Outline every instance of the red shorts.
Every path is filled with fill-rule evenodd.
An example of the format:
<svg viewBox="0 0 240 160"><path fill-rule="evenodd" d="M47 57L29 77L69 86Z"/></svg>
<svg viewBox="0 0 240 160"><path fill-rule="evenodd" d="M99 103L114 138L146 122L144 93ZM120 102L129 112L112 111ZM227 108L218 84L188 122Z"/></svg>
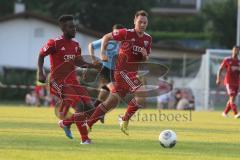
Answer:
<svg viewBox="0 0 240 160"><path fill-rule="evenodd" d="M113 93L117 93L122 97L124 97L126 94L135 92L136 90L142 86L142 84L140 80L136 77L136 72L117 71L116 71L114 73L114 80L115 80L113 89L112 90Z"/></svg>
<svg viewBox="0 0 240 160"><path fill-rule="evenodd" d="M68 101L72 107L76 105L79 102L83 102L81 103L87 104L91 103L91 100L89 96L88 92L85 87L81 86L78 81L71 81L71 83L68 83L60 81L51 80L50 85L50 90L51 94L56 96L62 100L64 101Z"/></svg>
<svg viewBox="0 0 240 160"><path fill-rule="evenodd" d="M228 94L230 96L237 96L238 93L238 89L239 87L235 85L226 84L227 95Z"/></svg>

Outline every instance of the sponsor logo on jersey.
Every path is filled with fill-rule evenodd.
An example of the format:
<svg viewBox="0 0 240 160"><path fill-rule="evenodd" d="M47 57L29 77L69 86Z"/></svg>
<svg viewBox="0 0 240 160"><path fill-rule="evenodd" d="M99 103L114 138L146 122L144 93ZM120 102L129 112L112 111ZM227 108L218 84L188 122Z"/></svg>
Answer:
<svg viewBox="0 0 240 160"><path fill-rule="evenodd" d="M137 55L138 54L142 52L143 48L139 46L133 45L133 54Z"/></svg>
<svg viewBox="0 0 240 160"><path fill-rule="evenodd" d="M147 47L149 43L148 41L144 41L144 46Z"/></svg>
<svg viewBox="0 0 240 160"><path fill-rule="evenodd" d="M65 51L65 48L64 45L61 49L61 51Z"/></svg>
<svg viewBox="0 0 240 160"><path fill-rule="evenodd" d="M64 55L64 62L68 62L75 59L75 55Z"/></svg>

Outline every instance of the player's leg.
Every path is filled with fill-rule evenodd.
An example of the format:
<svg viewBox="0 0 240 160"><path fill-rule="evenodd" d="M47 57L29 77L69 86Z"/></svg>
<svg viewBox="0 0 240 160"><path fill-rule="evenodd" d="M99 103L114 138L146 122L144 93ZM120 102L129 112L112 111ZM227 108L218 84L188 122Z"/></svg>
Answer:
<svg viewBox="0 0 240 160"><path fill-rule="evenodd" d="M100 89L100 91L97 99L94 104L94 106L97 106L105 100L106 100L110 92L110 91L107 85L103 85Z"/></svg>
<svg viewBox="0 0 240 160"><path fill-rule="evenodd" d="M75 123L80 134L81 138L81 144L90 144L91 142L90 138L88 136L88 131L85 125L84 124L86 120L86 117L84 112L76 112L75 111L74 116Z"/></svg>
<svg viewBox="0 0 240 160"><path fill-rule="evenodd" d="M231 109L230 100L228 100L225 108L223 113L222 114L223 117L228 117L228 114Z"/></svg>
<svg viewBox="0 0 240 160"><path fill-rule="evenodd" d="M84 125L87 119L91 116L94 111L94 106L92 101L88 93L87 89L79 84L77 84L73 87L76 96L72 97L74 98L74 104L73 104L75 111L74 117L74 121L77 127L81 137L81 144L90 144L91 142L90 138L88 136L88 131L86 125Z"/></svg>
<svg viewBox="0 0 240 160"><path fill-rule="evenodd" d="M236 104L235 103L235 99L238 93L238 86L236 86L226 85L227 90L229 97L229 103L234 114L235 119L236 118L239 118L240 116L238 113Z"/></svg>
<svg viewBox="0 0 240 160"><path fill-rule="evenodd" d="M137 110L144 107L144 105L145 101L143 97L135 97L133 98L129 101L127 109L123 117L119 117L119 122L121 131L125 134L128 135L129 133L128 134L128 129L129 121L134 114L135 114Z"/></svg>
<svg viewBox="0 0 240 160"><path fill-rule="evenodd" d="M99 79L100 83L99 85L100 91L98 95L97 99L94 104L95 108L96 107L106 99L109 93L109 89L108 89L107 85L110 81L109 74L110 73L109 69L103 66L99 74L100 78Z"/></svg>
<svg viewBox="0 0 240 160"><path fill-rule="evenodd" d="M100 91L96 101L95 100L94 106L96 107L101 103L106 100L109 95L110 91L109 85L110 85L113 78L113 71L107 68L108 67L103 67L100 73L100 77L101 85ZM99 119L101 123L104 123L104 116Z"/></svg>
<svg viewBox="0 0 240 160"><path fill-rule="evenodd" d="M78 97L79 95L79 103L83 103L83 107L82 110L84 110L85 115L87 119L91 117L91 116L94 112L96 108L95 106L94 108L94 103L92 101L91 97L90 97L88 92L87 89L79 84L74 84L76 85L71 85L74 90L75 93ZM77 99L76 101L78 101Z"/></svg>
<svg viewBox="0 0 240 160"><path fill-rule="evenodd" d="M81 137L81 144L90 144L91 142L91 141L88 136L88 132L86 126L83 125L85 122L87 118L87 114L85 113L89 113L92 110L93 106L93 105L86 89L78 83L77 82L73 84L66 84L63 89L64 92L63 96L68 97L68 99L71 99L71 106L74 108L75 112L73 115L74 121L77 127Z"/></svg>
<svg viewBox="0 0 240 160"><path fill-rule="evenodd" d="M108 85L103 85L100 89L100 91L98 97L95 102L94 105L96 107L101 103L106 100L109 95L110 91L108 87L106 86ZM104 123L104 116L100 118L100 122L103 123Z"/></svg>
<svg viewBox="0 0 240 160"><path fill-rule="evenodd" d="M58 123L59 127L60 127L64 130L65 134L68 138L73 139L72 133L70 129L72 124L74 123L74 115L67 116L69 111L69 108L71 104L71 100L67 99L63 99L59 104L58 111L59 117L61 120L60 119ZM57 109L57 106L56 107Z"/></svg>
<svg viewBox="0 0 240 160"><path fill-rule="evenodd" d="M71 124L74 123L74 119L73 115L68 116L68 112L70 107L71 101L71 99L65 98L67 99L62 98L64 97L62 94L62 83L58 83L54 80L53 79L50 83L50 91L51 95L55 96L56 100L58 101L55 105L55 112L56 116L60 119L58 123L59 127L61 127L64 131L66 136L71 139L73 138L70 128L71 128Z"/></svg>
<svg viewBox="0 0 240 160"><path fill-rule="evenodd" d="M237 107L235 103L235 98L236 96L235 95L231 95L229 99L231 108L234 114L235 119L236 118L240 118L240 115L238 114Z"/></svg>
<svg viewBox="0 0 240 160"><path fill-rule="evenodd" d="M80 98L80 97L75 96L71 98L71 102L70 106L72 106L74 108L75 112L70 118L63 120L63 124L64 128L63 128L67 136L69 135L67 133L71 132L70 129L71 128L65 125L69 124L67 123L72 124L71 120L72 121L73 120L76 125L78 130L80 134L81 142L81 144L90 144L91 142L91 141L88 136L88 132L86 126L82 125L85 123L86 119L85 108L84 104ZM68 131L66 128L66 126L69 129ZM69 121L70 119L71 121Z"/></svg>
<svg viewBox="0 0 240 160"><path fill-rule="evenodd" d="M228 117L227 113L228 115L228 113L231 109L230 98L231 93L232 95L231 90L229 84L225 84L227 85L225 86L227 91L228 96L229 94L229 99L228 100L225 108L223 113L222 114L223 117Z"/></svg>
<svg viewBox="0 0 240 160"><path fill-rule="evenodd" d="M90 118L88 119L87 126L90 128L103 116L109 111L117 106L118 102L119 102L120 96L119 97L118 93L110 93L110 94L106 100L102 103L99 104Z"/></svg>
<svg viewBox="0 0 240 160"><path fill-rule="evenodd" d="M121 118L125 121L128 121L135 113L137 110L144 107L144 98L140 97L134 97L128 104L128 106L124 116Z"/></svg>

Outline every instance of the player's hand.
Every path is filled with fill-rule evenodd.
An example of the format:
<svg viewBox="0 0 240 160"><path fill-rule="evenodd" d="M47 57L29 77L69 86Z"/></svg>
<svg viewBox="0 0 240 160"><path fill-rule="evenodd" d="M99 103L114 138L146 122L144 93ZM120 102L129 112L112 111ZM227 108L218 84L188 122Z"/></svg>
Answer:
<svg viewBox="0 0 240 160"><path fill-rule="evenodd" d="M104 54L101 54L101 60L105 62L107 62L108 61L108 57Z"/></svg>
<svg viewBox="0 0 240 160"><path fill-rule="evenodd" d="M142 48L141 52L144 57L148 56L147 51L145 48Z"/></svg>
<svg viewBox="0 0 240 160"><path fill-rule="evenodd" d="M38 71L38 81L42 83L45 83L46 79L46 77L44 73L45 72L40 71L39 73Z"/></svg>

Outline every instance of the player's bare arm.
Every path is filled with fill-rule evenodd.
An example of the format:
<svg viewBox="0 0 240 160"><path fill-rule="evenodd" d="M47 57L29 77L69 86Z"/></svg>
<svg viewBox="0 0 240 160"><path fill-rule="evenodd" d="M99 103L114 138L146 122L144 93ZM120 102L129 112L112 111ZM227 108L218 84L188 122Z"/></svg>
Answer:
<svg viewBox="0 0 240 160"><path fill-rule="evenodd" d="M105 52L107 48L108 42L111 40L113 40L112 32L109 33L105 35L104 35L102 39L101 50L100 54L102 62L103 61L108 61L108 58L106 54L105 53Z"/></svg>
<svg viewBox="0 0 240 160"><path fill-rule="evenodd" d="M100 70L102 66L100 65L102 64L97 63L99 64L92 64L85 61L83 59L81 56L77 56L79 57L76 57L75 62L74 62L76 66L80 67L93 68L99 70Z"/></svg>
<svg viewBox="0 0 240 160"><path fill-rule="evenodd" d="M99 63L96 59L96 57L95 57L92 43L89 43L88 47L88 51L90 56L92 60L92 63L95 64Z"/></svg>
<svg viewBox="0 0 240 160"><path fill-rule="evenodd" d="M38 81L42 83L45 83L46 79L46 76L43 68L44 62L44 60L45 56L44 56L40 54L39 53L38 62L38 70L37 75L38 73L37 77L38 75Z"/></svg>
<svg viewBox="0 0 240 160"><path fill-rule="evenodd" d="M216 84L219 85L220 83L220 75L222 74L223 68L222 66L221 66L218 71L216 79Z"/></svg>

